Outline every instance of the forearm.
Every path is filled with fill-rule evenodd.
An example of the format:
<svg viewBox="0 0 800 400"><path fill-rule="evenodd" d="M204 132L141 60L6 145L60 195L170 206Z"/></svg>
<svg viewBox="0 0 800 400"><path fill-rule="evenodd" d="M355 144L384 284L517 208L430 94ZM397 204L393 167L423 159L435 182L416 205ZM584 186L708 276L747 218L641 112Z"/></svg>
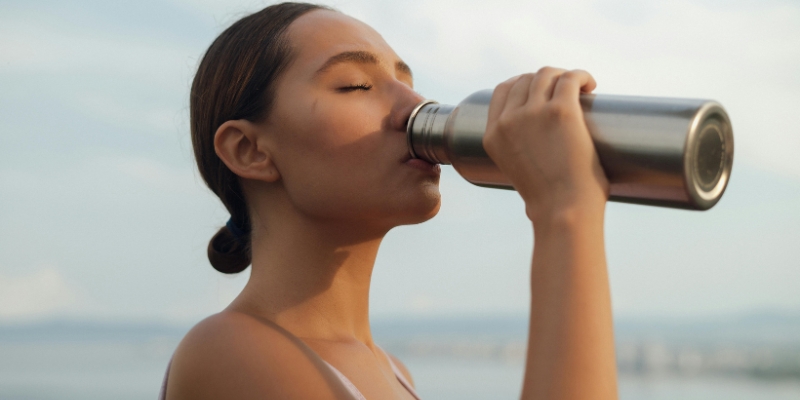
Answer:
<svg viewBox="0 0 800 400"><path fill-rule="evenodd" d="M613 331L609 287L603 237L603 211L592 212L575 212L548 217L545 221L536 221L534 251L531 276L531 307L527 359L522 399L613 399L617 397Z"/></svg>

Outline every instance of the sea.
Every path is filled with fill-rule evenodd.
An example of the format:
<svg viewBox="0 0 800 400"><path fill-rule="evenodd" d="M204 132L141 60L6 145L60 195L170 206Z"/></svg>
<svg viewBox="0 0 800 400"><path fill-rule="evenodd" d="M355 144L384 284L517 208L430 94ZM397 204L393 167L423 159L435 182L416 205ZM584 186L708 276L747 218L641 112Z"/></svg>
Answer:
<svg viewBox="0 0 800 400"><path fill-rule="evenodd" d="M666 324L662 321L618 323L619 399L630 400L723 400L800 400L800 318L766 317L761 316L719 321L701 321ZM162 323L130 323L87 321L41 321L33 323L0 324L0 400L132 399L156 399L167 363L188 326ZM519 398L523 371L525 320L520 318L458 319L390 319L372 323L376 342L403 360L413 375L419 393L423 399L451 400L508 399Z"/></svg>

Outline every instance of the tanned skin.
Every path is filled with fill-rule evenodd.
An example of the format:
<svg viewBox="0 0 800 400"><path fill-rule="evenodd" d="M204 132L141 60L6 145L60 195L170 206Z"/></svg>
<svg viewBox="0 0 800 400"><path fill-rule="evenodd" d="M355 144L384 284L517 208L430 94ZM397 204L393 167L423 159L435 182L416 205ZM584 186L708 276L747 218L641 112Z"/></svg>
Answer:
<svg viewBox="0 0 800 400"><path fill-rule="evenodd" d="M317 10L303 15L289 26L288 37L293 49L292 61L277 83L275 107L265 121L227 120L216 132L215 149L225 164L240 177L252 218L252 268L250 280L240 295L225 310L202 321L187 334L176 351L168 381L167 399L353 399L325 362L343 372L367 399L412 399L393 374L386 354L375 345L370 331L368 305L371 276L380 243L387 232L397 226L423 222L435 216L440 205L438 168L408 162L404 122L422 97L413 90L412 73L380 35L361 22L335 11ZM522 386L522 399L616 399L616 382L609 291L603 243L603 217L608 185L598 162L578 104L578 93L592 91L595 83L588 73L547 68L500 83L492 100L485 146L524 200L535 238L531 278L531 319L525 377ZM393 358L409 379L408 370Z"/></svg>
<svg viewBox="0 0 800 400"><path fill-rule="evenodd" d="M527 216L532 222L534 233L534 248L531 275L531 301L528 349L522 399L613 399L617 397L615 360L609 286L605 254L603 226L605 205L608 195L608 183L601 168L586 126L578 99L581 92L591 92L596 86L594 79L584 71L568 71L545 67L536 73L518 76L496 87L490 106L490 117L484 142L487 152L509 178L525 202Z"/></svg>

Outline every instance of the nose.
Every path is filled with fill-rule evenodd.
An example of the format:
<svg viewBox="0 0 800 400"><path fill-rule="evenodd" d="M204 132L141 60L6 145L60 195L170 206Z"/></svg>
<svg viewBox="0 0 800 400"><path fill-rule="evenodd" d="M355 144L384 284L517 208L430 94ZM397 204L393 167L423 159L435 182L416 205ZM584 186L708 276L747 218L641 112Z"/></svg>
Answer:
<svg viewBox="0 0 800 400"><path fill-rule="evenodd" d="M390 121L391 127L393 130L405 132L407 123L411 113L418 104L425 100L425 98L404 83L397 83L397 90L396 99L391 112Z"/></svg>

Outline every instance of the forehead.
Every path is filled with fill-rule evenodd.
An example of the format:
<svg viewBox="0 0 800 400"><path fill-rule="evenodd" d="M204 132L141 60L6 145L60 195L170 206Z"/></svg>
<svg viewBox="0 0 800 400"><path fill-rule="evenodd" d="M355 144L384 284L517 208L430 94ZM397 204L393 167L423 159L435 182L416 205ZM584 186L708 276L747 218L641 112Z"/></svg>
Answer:
<svg viewBox="0 0 800 400"><path fill-rule="evenodd" d="M338 12L327 10L314 10L300 17L291 24L287 32L289 40L293 48L294 66L306 72L315 71L331 57L345 51L355 51L362 50L375 53L381 63L393 65L399 58L381 36L373 28L358 20Z"/></svg>

